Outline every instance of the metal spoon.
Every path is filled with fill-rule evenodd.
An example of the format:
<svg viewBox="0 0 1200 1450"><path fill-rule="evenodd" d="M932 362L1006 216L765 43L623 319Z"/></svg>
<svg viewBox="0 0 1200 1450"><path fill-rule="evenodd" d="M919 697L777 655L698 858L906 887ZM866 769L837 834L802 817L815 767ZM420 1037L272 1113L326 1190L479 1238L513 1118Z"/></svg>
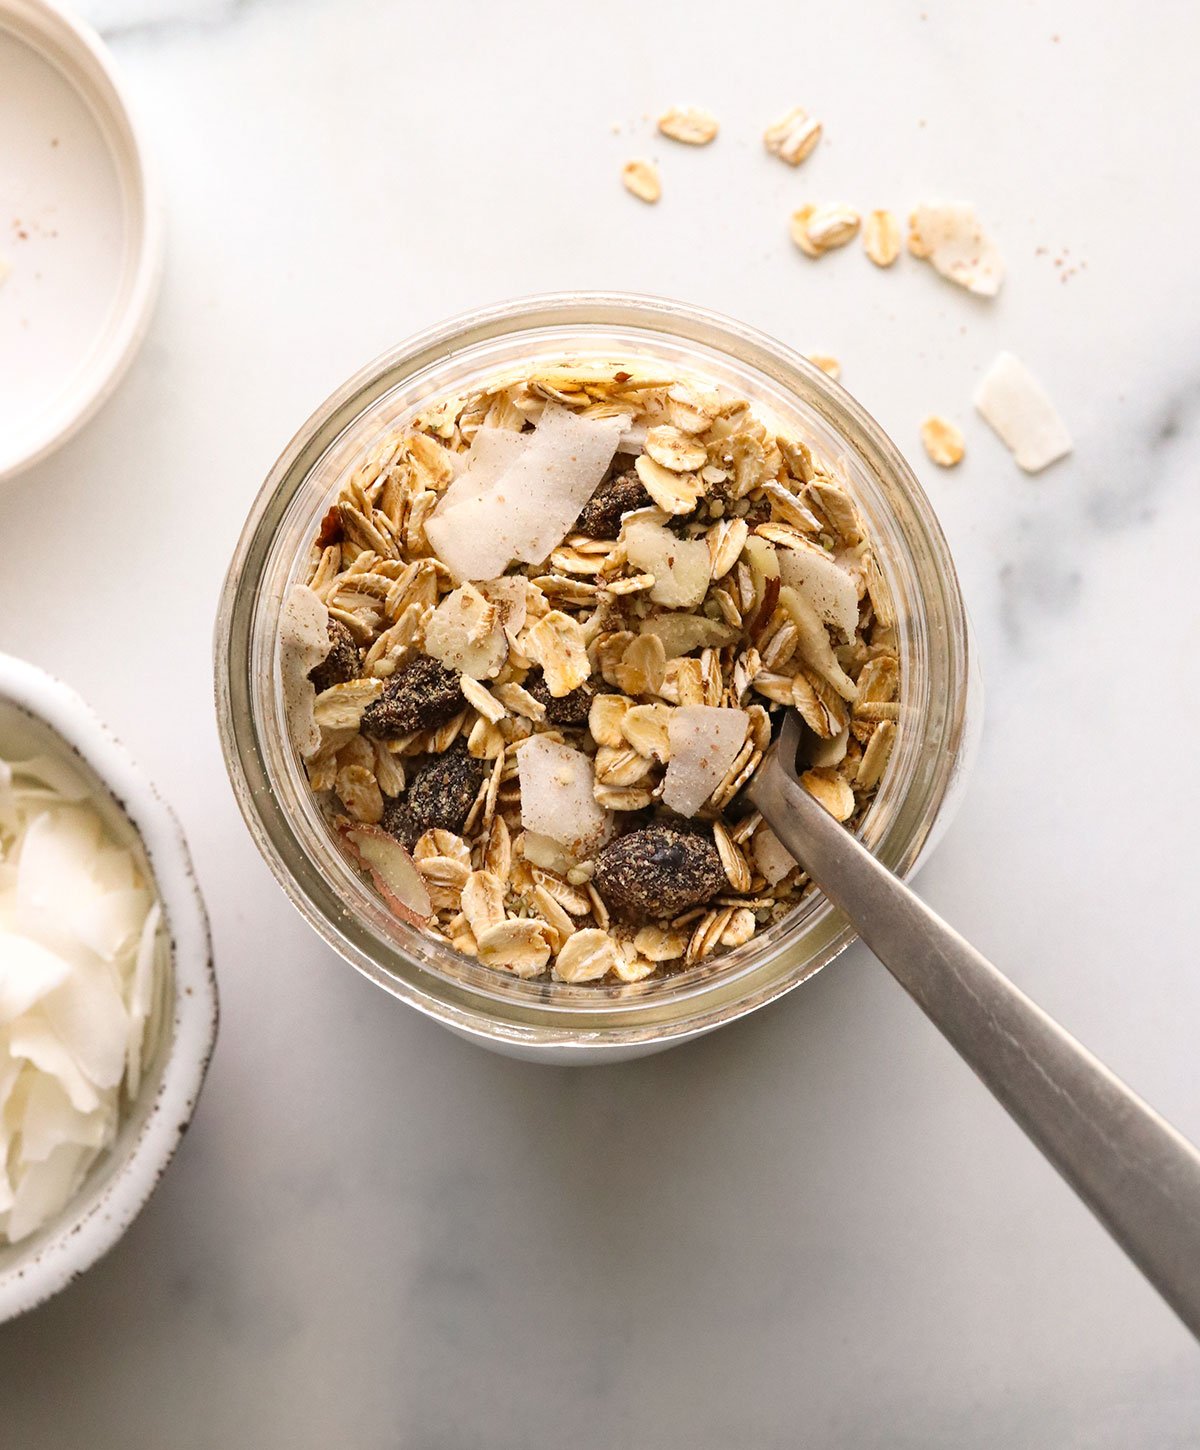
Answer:
<svg viewBox="0 0 1200 1450"><path fill-rule="evenodd" d="M748 787L748 795L776 835L826 895L851 920L857 932L1076 1192L1191 1330L1200 1339L1200 1153L883 866L800 785L793 770L803 730L790 710L780 738Z"/></svg>

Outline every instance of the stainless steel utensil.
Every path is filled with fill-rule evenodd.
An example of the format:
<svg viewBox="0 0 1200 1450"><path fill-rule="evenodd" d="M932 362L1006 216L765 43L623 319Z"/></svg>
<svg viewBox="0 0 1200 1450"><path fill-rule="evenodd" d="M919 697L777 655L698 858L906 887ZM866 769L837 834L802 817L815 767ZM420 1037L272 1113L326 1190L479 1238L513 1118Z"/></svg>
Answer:
<svg viewBox="0 0 1200 1450"><path fill-rule="evenodd" d="M826 895L849 918L866 943L1074 1189L1191 1330L1200 1339L1200 1153L883 866L801 786L793 771L803 728L793 712L788 712L781 736L748 787L748 795L778 837Z"/></svg>

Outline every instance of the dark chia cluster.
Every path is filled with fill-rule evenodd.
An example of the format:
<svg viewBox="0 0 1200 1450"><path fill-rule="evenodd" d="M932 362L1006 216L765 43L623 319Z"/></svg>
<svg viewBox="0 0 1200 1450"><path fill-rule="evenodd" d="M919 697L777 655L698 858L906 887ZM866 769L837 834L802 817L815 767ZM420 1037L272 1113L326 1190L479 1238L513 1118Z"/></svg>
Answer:
<svg viewBox="0 0 1200 1450"><path fill-rule="evenodd" d="M464 746L460 745L440 756L434 757L420 769L403 797L387 803L381 825L410 851L426 830L439 829L460 833L485 777L487 763L468 754Z"/></svg>
<svg viewBox="0 0 1200 1450"><path fill-rule="evenodd" d="M330 618L327 626L331 647L325 659L311 670L308 677L318 694L337 684L346 683L359 677L362 669L362 660L359 648L348 628L338 620Z"/></svg>
<svg viewBox="0 0 1200 1450"><path fill-rule="evenodd" d="M372 702L362 714L361 729L363 734L385 739L397 738L414 731L437 729L464 708L466 703L459 684L459 676L434 659L421 655L395 673L378 699Z"/></svg>
<svg viewBox="0 0 1200 1450"><path fill-rule="evenodd" d="M581 727L586 725L593 700L598 692L589 680L560 698L552 696L542 674L539 670L527 677L524 687L530 695L545 706L545 719L548 724L564 727Z"/></svg>
<svg viewBox="0 0 1200 1450"><path fill-rule="evenodd" d="M669 919L710 899L726 886L726 877L716 848L709 837L667 822L656 822L618 837L600 852L592 882L608 906L632 921Z"/></svg>
<svg viewBox="0 0 1200 1450"><path fill-rule="evenodd" d="M622 513L649 506L653 501L635 471L629 468L603 480L580 514L574 526L575 531L596 539L614 539L619 535ZM631 460L626 458L621 461L627 466Z"/></svg>

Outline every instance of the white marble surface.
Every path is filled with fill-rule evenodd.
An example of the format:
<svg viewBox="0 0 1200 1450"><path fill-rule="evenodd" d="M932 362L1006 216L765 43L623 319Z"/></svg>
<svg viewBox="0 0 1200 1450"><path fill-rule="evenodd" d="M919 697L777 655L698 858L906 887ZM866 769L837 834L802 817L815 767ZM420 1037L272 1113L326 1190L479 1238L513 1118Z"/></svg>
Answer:
<svg viewBox="0 0 1200 1450"><path fill-rule="evenodd" d="M170 245L164 294L145 350L118 394L80 438L0 496L0 646L56 669L85 692L161 782L185 820L212 912L225 1014L208 1088L177 1164L123 1244L76 1287L0 1334L0 1442L9 1450L73 1447L658 1447L1180 1447L1200 1444L1200 1360L1183 1330L876 964L857 950L785 1002L704 1042L634 1065L574 1074L489 1057L389 1001L327 952L280 896L238 819L218 753L210 699L210 622L229 550L266 468L308 411L353 368L407 333L461 309L536 289L597 286L664 292L723 310L844 360L844 380L914 457L950 535L978 632L991 706L979 769L959 820L921 881L928 898L1192 1137L1200 1137L1194 746L1197 712L1200 360L1194 303L1197 194L1186 151L1200 20L1184 3L825 4L410 5L319 0L93 0L167 173ZM996 304L977 303L908 260L883 275L854 249L808 264L786 240L787 212L814 196L895 207L936 192L973 198L1003 244L1011 276ZM968 409L972 383L1001 346L1017 351L1047 381L1079 440L1073 459L1030 481ZM826 119L827 141L799 173L761 154L761 126L798 100ZM709 104L725 123L717 146L693 153L654 139L642 114L677 100ZM918 453L916 422L932 409L964 421L970 458L941 474ZM619 164L638 152L661 159L666 196L651 210L621 193ZM1087 268L1061 283L1055 256Z"/></svg>

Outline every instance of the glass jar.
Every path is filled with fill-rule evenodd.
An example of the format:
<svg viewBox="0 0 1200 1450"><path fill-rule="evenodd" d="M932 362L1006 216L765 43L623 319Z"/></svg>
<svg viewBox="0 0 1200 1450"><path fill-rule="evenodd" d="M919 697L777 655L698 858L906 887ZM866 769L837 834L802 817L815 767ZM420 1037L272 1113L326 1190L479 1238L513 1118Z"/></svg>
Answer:
<svg viewBox="0 0 1200 1450"><path fill-rule="evenodd" d="M759 1008L812 976L854 940L850 925L817 893L742 947L672 975L615 987L521 980L478 964L396 918L346 859L325 823L286 730L278 664L279 612L286 590L301 572L313 536L341 483L385 431L399 427L430 400L471 390L493 376L533 362L594 357L650 359L704 377L745 398L842 468L872 539L896 609L901 670L900 724L891 760L860 829L863 840L890 869L908 877L945 827L968 766L981 704L962 597L947 546L928 501L899 451L857 403L818 369L775 340L723 317L665 300L618 294L565 294L527 299L471 314L419 335L367 366L316 411L281 455L255 502L233 557L220 604L215 645L218 725L231 782L252 836L286 893L314 928L342 957L388 991L464 1035L510 1054L568 1063L632 1057L697 1036Z"/></svg>

